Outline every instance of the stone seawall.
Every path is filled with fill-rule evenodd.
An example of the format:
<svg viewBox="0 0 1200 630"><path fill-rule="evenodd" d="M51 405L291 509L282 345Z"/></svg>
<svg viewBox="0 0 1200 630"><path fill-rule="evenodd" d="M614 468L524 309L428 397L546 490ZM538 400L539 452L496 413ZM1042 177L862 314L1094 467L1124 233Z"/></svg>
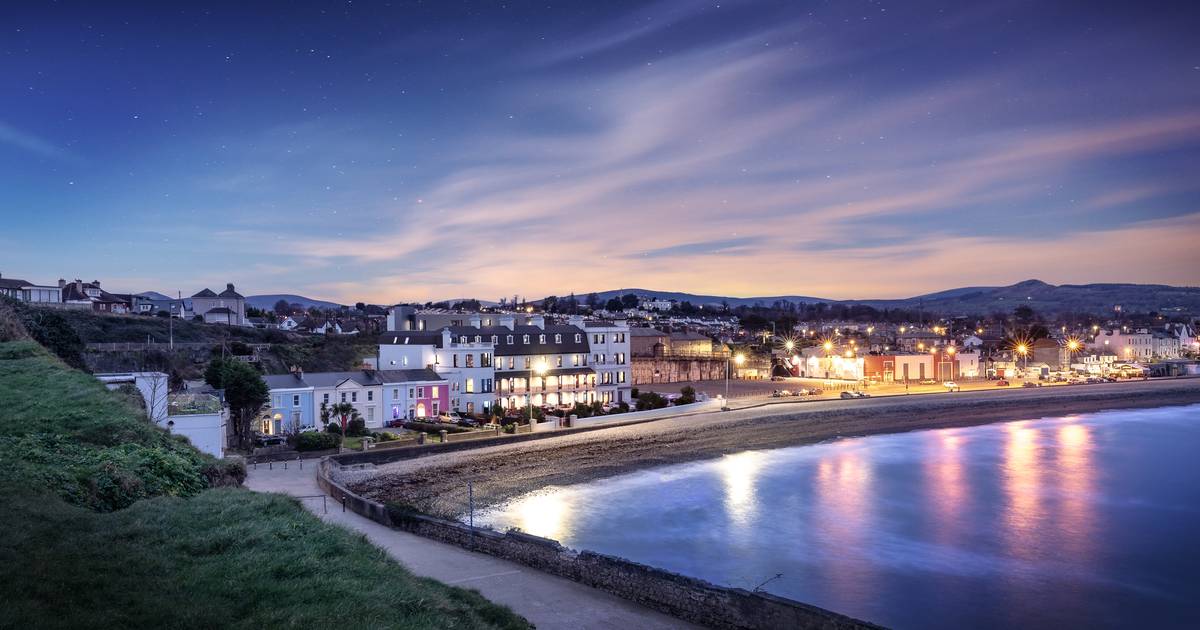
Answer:
<svg viewBox="0 0 1200 630"><path fill-rule="evenodd" d="M339 465L328 458L321 462L317 475L318 485L336 500L343 501L347 509L385 525L443 542L502 558L594 587L690 622L713 628L752 629L844 630L874 628L878 626L816 607L769 594L719 586L697 579L619 558L587 551L577 552L564 547L556 541L513 530L504 533L402 510L359 497L331 479L330 468Z"/></svg>

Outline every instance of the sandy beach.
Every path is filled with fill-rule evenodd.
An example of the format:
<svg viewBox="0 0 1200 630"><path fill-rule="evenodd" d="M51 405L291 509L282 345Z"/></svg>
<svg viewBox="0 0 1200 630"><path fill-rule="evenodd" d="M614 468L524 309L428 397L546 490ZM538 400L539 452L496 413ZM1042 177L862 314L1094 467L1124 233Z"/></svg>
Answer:
<svg viewBox="0 0 1200 630"><path fill-rule="evenodd" d="M473 481L475 509L483 509L545 486L565 486L651 467L715 457L740 451L802 445L842 437L975 425L1125 408L1140 408L1200 403L1200 379L1193 378L1047 388L984 391L789 403L666 419L630 426L564 435L539 441L503 445L401 461L368 470L343 471L338 478L358 494L380 501L400 503L430 514L459 516L466 512L467 480Z"/></svg>

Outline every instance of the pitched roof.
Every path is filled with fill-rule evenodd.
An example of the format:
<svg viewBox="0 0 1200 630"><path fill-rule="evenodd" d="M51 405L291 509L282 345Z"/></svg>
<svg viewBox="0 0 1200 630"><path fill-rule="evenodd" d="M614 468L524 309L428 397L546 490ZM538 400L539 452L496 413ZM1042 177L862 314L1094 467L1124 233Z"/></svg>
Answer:
<svg viewBox="0 0 1200 630"><path fill-rule="evenodd" d="M228 283L226 290L220 293L219 297L225 298L238 299L244 299L244 296L236 292L232 283Z"/></svg>
<svg viewBox="0 0 1200 630"><path fill-rule="evenodd" d="M191 297L195 298L214 298L218 295L206 287L204 289L198 292Z"/></svg>
<svg viewBox="0 0 1200 630"><path fill-rule="evenodd" d="M576 326L568 325L548 325L544 328L530 325L516 326L512 329L502 326L493 326L477 328L468 326L449 327L454 339L458 340L465 335L469 342L473 342L475 336L479 336L484 343L491 342L495 336L495 355L500 356L544 354L586 353L590 351L585 332ZM525 334L529 336L529 343L524 343ZM561 341L555 341L555 335L561 335ZM540 341L542 334L547 339L544 343ZM512 343L508 342L508 336L512 336Z"/></svg>
<svg viewBox="0 0 1200 630"><path fill-rule="evenodd" d="M282 389L305 388L312 387L296 374L288 373L289 374L268 375L264 375L263 378L269 389Z"/></svg>
<svg viewBox="0 0 1200 630"><path fill-rule="evenodd" d="M0 278L0 288L20 289L27 286L33 286L27 281L22 279L10 278Z"/></svg>
<svg viewBox="0 0 1200 630"><path fill-rule="evenodd" d="M418 369L384 370L377 372L378 377L383 384L411 382L438 382L447 380L433 370L428 368L420 368Z"/></svg>
<svg viewBox="0 0 1200 630"><path fill-rule="evenodd" d="M431 369L425 368L415 369L383 370L377 371L367 370L332 372L304 373L300 375L291 373L278 375L267 375L263 377L270 389L322 388L335 387L347 381L351 381L362 386L373 386L397 383L418 382L446 382L444 378Z"/></svg>

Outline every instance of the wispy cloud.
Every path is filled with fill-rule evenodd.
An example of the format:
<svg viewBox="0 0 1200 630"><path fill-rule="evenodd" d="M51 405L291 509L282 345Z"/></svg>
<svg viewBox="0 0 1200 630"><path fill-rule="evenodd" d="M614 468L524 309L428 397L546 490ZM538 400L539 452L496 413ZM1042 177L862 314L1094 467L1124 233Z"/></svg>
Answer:
<svg viewBox="0 0 1200 630"><path fill-rule="evenodd" d="M1117 278L1186 281L1178 261L1197 262L1191 245L1200 205L1178 155L1200 148L1200 110L1191 102L1167 99L1134 108L1108 108L1096 94L1034 85L1025 68L1032 62L1049 77L1071 75L1077 59L1032 48L1023 57L930 71L923 67L874 70L918 37L935 37L956 19L979 27L1001 9L963 11L904 39L886 39L888 15L848 29L827 18L719 29L710 4L665 0L624 15L609 16L572 37L515 53L525 64L479 92L488 116L464 117L454 134L402 133L394 122L409 110L331 115L207 142L221 167L194 176L196 216L222 218L213 240L254 260L253 273L271 290L311 286L338 300L434 299L451 296L583 292L627 283L707 293L898 297L956 284L1001 283L1054 270L1067 282ZM1094 255L1098 247L1150 242L1175 257L1172 265ZM650 55L618 54L653 42L682 24L713 19L703 34ZM1150 213L1140 205L1151 199L1173 199Z"/></svg>
<svg viewBox="0 0 1200 630"><path fill-rule="evenodd" d="M66 161L74 161L77 157L68 151L43 138L0 122L0 144L4 144L41 157Z"/></svg>

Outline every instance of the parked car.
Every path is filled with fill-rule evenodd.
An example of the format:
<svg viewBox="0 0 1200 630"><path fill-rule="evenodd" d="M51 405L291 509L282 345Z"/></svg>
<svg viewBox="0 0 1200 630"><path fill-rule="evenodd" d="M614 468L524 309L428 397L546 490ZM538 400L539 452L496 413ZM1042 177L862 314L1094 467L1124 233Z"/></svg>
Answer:
<svg viewBox="0 0 1200 630"><path fill-rule="evenodd" d="M785 377L779 376L772 376L770 381L777 382L778 382L786 380Z"/></svg>
<svg viewBox="0 0 1200 630"><path fill-rule="evenodd" d="M999 380L995 382L996 386L1006 387L1011 385L1010 384L1007 380L1005 380L1001 379L1003 380Z"/></svg>
<svg viewBox="0 0 1200 630"><path fill-rule="evenodd" d="M856 398L870 398L871 396L870 394L865 392L859 391L852 392Z"/></svg>
<svg viewBox="0 0 1200 630"><path fill-rule="evenodd" d="M319 432L322 430L315 426L311 426L309 427L305 427L300 429L299 433L306 433Z"/></svg>
<svg viewBox="0 0 1200 630"><path fill-rule="evenodd" d="M933 385L937 382L933 379L924 379L920 381L920 384L925 385Z"/></svg>
<svg viewBox="0 0 1200 630"><path fill-rule="evenodd" d="M479 425L478 421L472 418L459 418L455 423L456 425L466 427L475 427Z"/></svg>
<svg viewBox="0 0 1200 630"><path fill-rule="evenodd" d="M255 435L254 440L255 445L262 447L280 445L286 443L286 438L282 435L269 435L260 433Z"/></svg>
<svg viewBox="0 0 1200 630"><path fill-rule="evenodd" d="M462 420L461 416L456 412L450 411L452 412L444 412L438 415L435 419L439 422L457 424Z"/></svg>
<svg viewBox="0 0 1200 630"><path fill-rule="evenodd" d="M952 391L962 389L953 381L947 381L942 384L947 390Z"/></svg>
<svg viewBox="0 0 1200 630"><path fill-rule="evenodd" d="M840 393L840 398L845 399L852 399L857 397L855 393L856 392L844 391Z"/></svg>
<svg viewBox="0 0 1200 630"><path fill-rule="evenodd" d="M1033 388L1040 387L1040 384L1028 381L1027 381L1022 384L1022 387L1029 388Z"/></svg>

